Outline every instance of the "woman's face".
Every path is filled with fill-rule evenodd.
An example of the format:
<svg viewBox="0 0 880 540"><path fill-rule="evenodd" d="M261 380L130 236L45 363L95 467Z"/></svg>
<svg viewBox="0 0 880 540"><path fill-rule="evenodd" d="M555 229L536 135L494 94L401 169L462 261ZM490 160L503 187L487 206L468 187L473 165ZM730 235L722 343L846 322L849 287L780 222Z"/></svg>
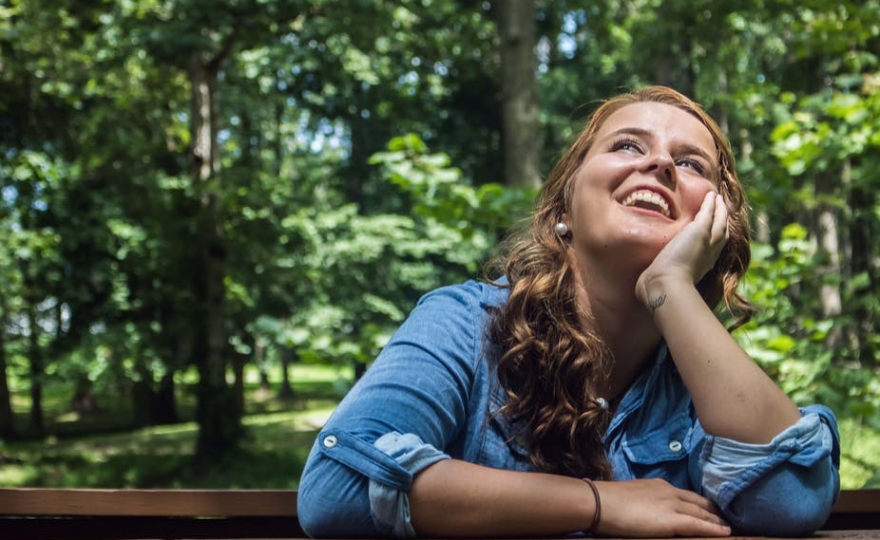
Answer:
<svg viewBox="0 0 880 540"><path fill-rule="evenodd" d="M570 215L566 216L572 233L572 244L580 253L595 261L627 261L645 267L682 228L693 220L707 192L718 190L719 168L715 143L709 130L694 116L674 106L650 102L641 102L625 106L610 115L597 133L590 151L586 155L576 176Z"/></svg>

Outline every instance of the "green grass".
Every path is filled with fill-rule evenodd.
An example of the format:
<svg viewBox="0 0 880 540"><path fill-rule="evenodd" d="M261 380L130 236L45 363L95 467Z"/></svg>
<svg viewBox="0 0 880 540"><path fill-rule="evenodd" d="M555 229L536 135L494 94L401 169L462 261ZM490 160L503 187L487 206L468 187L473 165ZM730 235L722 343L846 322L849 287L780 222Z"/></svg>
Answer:
<svg viewBox="0 0 880 540"><path fill-rule="evenodd" d="M79 417L66 411L70 389L63 385L47 387L46 412L47 424L57 435L22 442L0 443L0 486L8 487L205 488L268 488L296 489L303 464L316 434L351 381L351 371L321 366L296 365L290 370L295 392L294 400L277 399L273 391L260 390L256 373L248 373L247 414L244 419L247 436L239 451L218 464L203 466L192 459L197 430L193 421L133 430L126 428L128 411L123 403L109 404L104 412L93 417ZM880 431L854 419L841 419L841 483L844 490L880 486ZM179 412L183 418L191 418L193 404L183 391ZM23 417L28 404L17 396L17 408Z"/></svg>
<svg viewBox="0 0 880 540"><path fill-rule="evenodd" d="M317 430L331 410L331 406L321 409L263 414L246 417L248 436L241 450L209 468L202 467L191 459L198 427L191 422L170 426L153 427L119 434L94 436L75 439L57 439L8 445L4 450L5 461L0 467L0 484L6 487L21 486L63 487L214 488L295 488L304 462Z"/></svg>
<svg viewBox="0 0 880 540"><path fill-rule="evenodd" d="M81 418L66 411L66 390L58 385L47 388L46 415L48 429L56 434L37 440L0 443L0 487L196 488L296 488L303 464L316 434L351 381L351 371L319 366L297 365L291 369L295 395L293 401L276 398L274 389L267 392L259 387L256 373L248 376L247 413L244 419L247 436L239 451L226 457L222 462L206 466L192 459L198 426L192 421L171 425L130 430L125 428L128 412L124 404L117 404L92 417ZM181 417L190 418L192 406L184 397L180 405Z"/></svg>

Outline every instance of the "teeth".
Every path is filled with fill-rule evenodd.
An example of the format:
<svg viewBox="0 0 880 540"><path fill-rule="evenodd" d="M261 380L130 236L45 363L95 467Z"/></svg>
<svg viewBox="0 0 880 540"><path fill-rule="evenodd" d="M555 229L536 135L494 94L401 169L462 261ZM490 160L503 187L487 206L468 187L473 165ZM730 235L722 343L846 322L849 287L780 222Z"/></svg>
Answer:
<svg viewBox="0 0 880 540"><path fill-rule="evenodd" d="M670 218L671 216L669 206L665 199L658 194L647 190L642 190L631 193L622 203L625 206L634 206L638 203L644 203L655 206L665 217Z"/></svg>

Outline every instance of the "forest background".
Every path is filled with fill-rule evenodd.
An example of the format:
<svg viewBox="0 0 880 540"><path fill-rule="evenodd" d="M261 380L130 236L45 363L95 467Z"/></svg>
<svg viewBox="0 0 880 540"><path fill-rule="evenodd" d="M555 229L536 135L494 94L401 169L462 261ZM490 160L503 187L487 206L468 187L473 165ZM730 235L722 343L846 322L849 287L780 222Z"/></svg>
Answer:
<svg viewBox="0 0 880 540"><path fill-rule="evenodd" d="M529 213L540 180L601 98L650 82L670 85L702 102L729 134L753 210L753 264L743 289L763 310L735 337L797 403L821 402L834 408L841 421L844 487L880 486L880 301L877 291L880 212L880 0L564 0L471 2L462 0L3 0L0 5L0 485L138 487L294 487L315 430L426 290L480 276L497 240Z"/></svg>

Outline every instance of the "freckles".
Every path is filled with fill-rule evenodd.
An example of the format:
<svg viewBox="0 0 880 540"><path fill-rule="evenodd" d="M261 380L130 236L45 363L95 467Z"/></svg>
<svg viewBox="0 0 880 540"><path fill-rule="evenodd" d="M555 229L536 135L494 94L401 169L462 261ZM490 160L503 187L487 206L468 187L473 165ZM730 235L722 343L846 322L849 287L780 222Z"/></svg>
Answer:
<svg viewBox="0 0 880 540"><path fill-rule="evenodd" d="M657 246L661 249L665 247L674 237L674 235L671 236L667 234L664 234L660 236L660 237L657 241Z"/></svg>

